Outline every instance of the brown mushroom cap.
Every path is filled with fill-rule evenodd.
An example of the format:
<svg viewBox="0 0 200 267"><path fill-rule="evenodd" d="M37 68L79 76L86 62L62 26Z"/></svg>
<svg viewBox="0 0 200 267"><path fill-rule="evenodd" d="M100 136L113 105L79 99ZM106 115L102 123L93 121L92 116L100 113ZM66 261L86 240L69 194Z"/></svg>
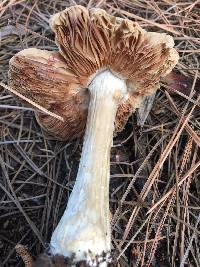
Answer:
<svg viewBox="0 0 200 267"><path fill-rule="evenodd" d="M53 112L63 117L64 122L46 114L36 111L36 117L40 125L50 134L54 136L58 139L65 140L80 136L84 130L87 117L87 112L89 97L86 89L83 88L75 74L68 69L65 61L58 52L52 52L33 48L29 48L21 51L10 60L9 77L9 82L10 86L20 93L48 110Z"/></svg>
<svg viewBox="0 0 200 267"><path fill-rule="evenodd" d="M21 93L47 109L56 113L64 118L64 123L50 116L41 113L37 113L39 123L50 133L60 139L68 139L77 137L83 133L86 122L89 99L89 94L87 88L94 76L104 69L108 69L116 75L126 81L129 93L129 98L119 106L116 118L116 131L122 130L131 113L138 107L142 96L152 94L159 86L159 79L169 73L178 61L178 54L174 48L174 42L172 37L163 33L159 33L147 32L136 23L129 20L115 17L108 14L103 9L94 9L88 10L82 6L76 5L54 15L50 20L50 25L56 36L56 42L59 48L60 53L31 49L23 50L12 58L10 62L10 86Z"/></svg>

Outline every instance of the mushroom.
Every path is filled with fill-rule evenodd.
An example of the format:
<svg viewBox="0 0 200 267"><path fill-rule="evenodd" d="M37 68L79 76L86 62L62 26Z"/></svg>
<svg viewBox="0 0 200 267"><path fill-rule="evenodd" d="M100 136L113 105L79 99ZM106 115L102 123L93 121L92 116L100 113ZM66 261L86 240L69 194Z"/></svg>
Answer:
<svg viewBox="0 0 200 267"><path fill-rule="evenodd" d="M81 158L76 181L65 211L61 219L53 233L50 241L51 251L53 255L59 254L68 257L74 257L74 262L86 260L89 266L106 266L110 259L111 245L111 233L109 219L109 195L110 153L114 130L119 131L123 128L132 112L139 107L142 97L152 94L159 88L159 79L168 74L178 61L178 54L174 48L173 38L165 33L148 32L141 28L136 22L112 16L101 9L96 8L88 10L81 6L75 5L51 17L50 25L55 34L57 44L60 52L53 52L32 48L21 51L11 59L9 72L10 86L17 91L53 112L63 117L64 123L48 115L36 112L37 120L46 131L63 140L68 140L82 135L86 126Z"/></svg>

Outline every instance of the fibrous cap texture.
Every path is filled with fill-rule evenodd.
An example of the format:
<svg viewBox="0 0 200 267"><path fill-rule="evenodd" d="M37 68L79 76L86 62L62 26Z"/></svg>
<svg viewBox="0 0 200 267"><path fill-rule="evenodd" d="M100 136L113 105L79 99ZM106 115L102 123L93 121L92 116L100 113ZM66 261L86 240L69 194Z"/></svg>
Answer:
<svg viewBox="0 0 200 267"><path fill-rule="evenodd" d="M77 5L68 8L63 11L52 16L50 20L50 25L55 34L56 42L60 52L51 52L42 50L34 49L23 50L12 58L10 62L10 85L22 94L33 100L47 109L56 113L64 118L64 122L60 121L46 114L37 113L37 117L40 124L50 133L54 135L59 139L68 139L77 137L83 133L86 121L89 98L89 94L87 88L93 78L101 71L108 69L115 75L126 81L128 92L128 98L123 102L119 106L116 117L115 126L116 130L121 130L132 112L138 107L142 96L152 94L159 86L159 79L169 73L178 61L178 54L174 48L174 42L172 37L163 33L148 32L141 28L138 24L127 19L123 19L109 15L104 10L96 8L88 10L81 6Z"/></svg>

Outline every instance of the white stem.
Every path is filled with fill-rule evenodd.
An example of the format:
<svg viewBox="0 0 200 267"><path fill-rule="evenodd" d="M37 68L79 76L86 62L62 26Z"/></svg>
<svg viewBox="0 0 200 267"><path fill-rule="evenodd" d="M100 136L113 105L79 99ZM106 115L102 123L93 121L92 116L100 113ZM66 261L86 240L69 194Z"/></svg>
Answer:
<svg viewBox="0 0 200 267"><path fill-rule="evenodd" d="M126 96L127 91L125 82L115 76L108 70L106 70L96 75L89 86L90 94L90 103L88 113L87 125L79 168L76 181L65 211L51 238L51 246L53 254L60 254L66 256L70 256L75 254L75 261L88 260L88 257L94 258L96 256L100 256L104 253L110 252L111 248L111 240L109 216L109 188L110 166L110 151L112 143L114 124L117 109L119 102Z"/></svg>

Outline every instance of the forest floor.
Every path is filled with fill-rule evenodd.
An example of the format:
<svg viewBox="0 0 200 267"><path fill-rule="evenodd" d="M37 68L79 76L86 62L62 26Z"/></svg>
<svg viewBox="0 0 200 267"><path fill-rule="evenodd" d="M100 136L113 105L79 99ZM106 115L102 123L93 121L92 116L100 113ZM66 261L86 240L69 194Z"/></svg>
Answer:
<svg viewBox="0 0 200 267"><path fill-rule="evenodd" d="M62 215L75 180L82 146L82 138L71 142L62 142L46 137L35 119L33 110L24 106L16 101L3 84L8 84L8 70L10 58L24 48L33 47L49 50L58 50L48 21L51 15L75 4L79 4L89 7L101 7L111 14L136 21L148 31L165 32L173 36L180 59L175 69L176 72L168 84L162 84L156 95L153 106L143 126L139 124L137 112L132 115L123 131L115 136L111 156L110 205L113 249L117 251L119 267L148 266L158 267L177 266L200 266L200 147L200 103L199 99L200 85L200 8L199 1L187 1L107 0L74 1L52 0L2 0L0 4L0 83L0 152L0 267L24 267L22 260L17 254L15 248L16 244L24 244L34 258L47 248L52 232Z"/></svg>

